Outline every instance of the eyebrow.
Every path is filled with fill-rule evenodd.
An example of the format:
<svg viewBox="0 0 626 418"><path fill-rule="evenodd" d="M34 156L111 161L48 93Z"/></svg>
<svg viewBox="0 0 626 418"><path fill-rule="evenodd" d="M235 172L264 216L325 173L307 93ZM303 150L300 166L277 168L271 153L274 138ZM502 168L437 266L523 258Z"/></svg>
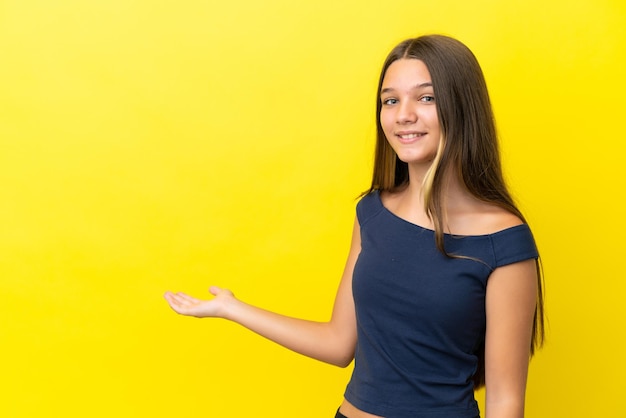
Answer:
<svg viewBox="0 0 626 418"><path fill-rule="evenodd" d="M420 89L433 86L432 82L425 82L423 83L417 84L410 89ZM387 93L394 91L395 91L395 89L390 87L386 87L388 88L383 88L380 93L382 94Z"/></svg>

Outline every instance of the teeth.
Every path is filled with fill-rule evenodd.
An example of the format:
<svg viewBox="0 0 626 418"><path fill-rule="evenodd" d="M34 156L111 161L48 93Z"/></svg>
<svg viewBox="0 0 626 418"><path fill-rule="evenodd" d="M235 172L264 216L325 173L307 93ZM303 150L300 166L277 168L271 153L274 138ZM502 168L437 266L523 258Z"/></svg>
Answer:
<svg viewBox="0 0 626 418"><path fill-rule="evenodd" d="M403 139L412 139L418 137L418 134L416 133L410 133L412 134L400 135L398 136Z"/></svg>

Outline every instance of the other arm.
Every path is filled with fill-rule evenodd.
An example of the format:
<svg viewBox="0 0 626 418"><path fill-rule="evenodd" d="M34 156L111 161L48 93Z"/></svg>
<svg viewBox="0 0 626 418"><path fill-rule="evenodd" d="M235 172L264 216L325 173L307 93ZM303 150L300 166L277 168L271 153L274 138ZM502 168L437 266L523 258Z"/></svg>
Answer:
<svg viewBox="0 0 626 418"><path fill-rule="evenodd" d="M492 273L488 281L486 299L486 312L487 318L485 352L486 403L486 418L523 418L532 329L537 296L537 277L535 260L531 259L498 268Z"/></svg>
<svg viewBox="0 0 626 418"><path fill-rule="evenodd" d="M239 300L229 290L211 287L210 291L215 297L210 300L199 300L183 293L166 292L165 297L172 309L182 315L201 317L215 317L224 318L240 324L248 329L289 349L312 358L342 367L349 365L353 358L356 344L356 322L354 304L352 296L352 273L361 248L359 223L355 220L351 246L347 261L337 293L331 318L329 322L320 322L298 319L282 315L253 306Z"/></svg>

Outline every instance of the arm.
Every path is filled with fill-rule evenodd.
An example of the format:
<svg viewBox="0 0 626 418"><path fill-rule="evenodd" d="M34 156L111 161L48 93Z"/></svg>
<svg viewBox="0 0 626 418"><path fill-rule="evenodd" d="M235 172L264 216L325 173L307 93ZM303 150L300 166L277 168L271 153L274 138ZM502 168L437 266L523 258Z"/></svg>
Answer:
<svg viewBox="0 0 626 418"><path fill-rule="evenodd" d="M317 322L293 318L271 312L245 303L237 299L229 290L211 287L210 291L215 297L210 300L199 300L183 293L166 292L165 297L172 309L182 315L201 317L215 317L227 319L237 323L264 337L269 339L289 349L312 358L343 367L347 366L353 359L356 342L356 320L351 286L353 269L360 250L360 228L355 219L351 248L337 293L331 318L329 322Z"/></svg>
<svg viewBox="0 0 626 418"><path fill-rule="evenodd" d="M529 360L532 328L537 296L537 281L535 260L528 260L497 268L491 275L487 284L486 307L487 322L485 350L486 406L486 418L523 418L524 412L525 393Z"/></svg>

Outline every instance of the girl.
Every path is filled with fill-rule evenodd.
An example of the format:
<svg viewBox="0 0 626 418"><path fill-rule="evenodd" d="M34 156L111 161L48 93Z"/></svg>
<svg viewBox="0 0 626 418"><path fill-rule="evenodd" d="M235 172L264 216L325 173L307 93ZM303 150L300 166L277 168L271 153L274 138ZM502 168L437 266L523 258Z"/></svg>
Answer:
<svg viewBox="0 0 626 418"><path fill-rule="evenodd" d="M211 286L212 300L201 300L182 293L165 293L166 301L179 314L201 317L218 317L234 321L279 344L310 357L343 367L354 361L354 370L336 417L439 418L477 418L479 414L473 390L486 384L486 418L519 418L524 416L524 402L529 356L543 340L543 315L541 281L537 252L531 231L511 198L503 180L492 110L482 70L471 51L457 40L435 34L403 41L391 51L383 66L378 87L377 114L377 140L372 184L357 205L352 242L330 321L322 323L290 318L239 301L231 291Z"/></svg>

